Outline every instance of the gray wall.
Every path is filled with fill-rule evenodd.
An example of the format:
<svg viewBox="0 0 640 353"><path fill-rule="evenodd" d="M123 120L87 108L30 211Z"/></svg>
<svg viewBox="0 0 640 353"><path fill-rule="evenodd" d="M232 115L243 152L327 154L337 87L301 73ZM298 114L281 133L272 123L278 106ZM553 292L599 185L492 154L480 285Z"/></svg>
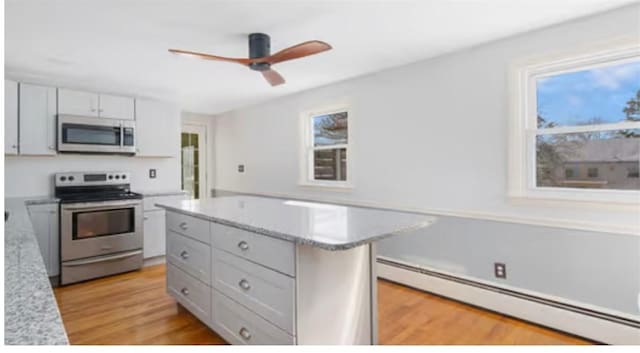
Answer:
<svg viewBox="0 0 640 353"><path fill-rule="evenodd" d="M380 255L433 269L492 282L499 286L506 285L629 314L640 320L639 298L640 290L640 236L623 235L535 226L443 216L433 226L417 232L383 240L379 244L378 251ZM507 279L494 278L494 262L502 262L507 264Z"/></svg>

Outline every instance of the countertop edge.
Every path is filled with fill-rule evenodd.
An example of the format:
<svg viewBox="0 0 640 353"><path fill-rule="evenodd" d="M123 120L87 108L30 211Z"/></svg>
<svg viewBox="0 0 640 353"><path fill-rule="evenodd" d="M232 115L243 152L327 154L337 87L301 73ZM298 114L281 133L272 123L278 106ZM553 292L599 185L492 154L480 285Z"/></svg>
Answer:
<svg viewBox="0 0 640 353"><path fill-rule="evenodd" d="M362 240L341 244L325 243L311 240L306 238L302 238L294 235L282 233L254 227L243 224L207 215L200 213L182 209L160 203L155 203L155 206L171 211L220 224L252 232L259 234L293 242L299 244L305 244L331 251L335 251L346 250L377 241L385 238L410 232L425 227L432 225L436 220L425 221L420 223L391 232L385 233Z"/></svg>

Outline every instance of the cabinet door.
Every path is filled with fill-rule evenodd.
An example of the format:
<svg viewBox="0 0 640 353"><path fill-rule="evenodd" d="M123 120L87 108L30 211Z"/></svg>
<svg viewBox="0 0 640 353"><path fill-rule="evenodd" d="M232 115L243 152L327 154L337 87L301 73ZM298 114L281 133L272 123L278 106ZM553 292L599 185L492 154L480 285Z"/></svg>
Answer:
<svg viewBox="0 0 640 353"><path fill-rule="evenodd" d="M20 115L19 119L21 128L19 134L21 143L20 146L20 154L25 155L54 155L56 152L55 147L56 143L55 139L56 133L56 112L57 106L56 88L26 84L20 84L20 98L19 102L20 110Z"/></svg>
<svg viewBox="0 0 640 353"><path fill-rule="evenodd" d="M59 275L59 247L58 224L58 204L48 204L46 205L37 205L29 206L30 217L40 250L47 272L50 277Z"/></svg>
<svg viewBox="0 0 640 353"><path fill-rule="evenodd" d="M98 111L100 117L118 119L123 119L134 120L135 116L135 104L133 98L109 95L104 94L100 94L99 99L99 107Z"/></svg>
<svg viewBox="0 0 640 353"><path fill-rule="evenodd" d="M158 101L137 99L136 102L136 123L137 151L136 155L141 156L162 157L178 156L180 139L180 111L176 106Z"/></svg>
<svg viewBox="0 0 640 353"><path fill-rule="evenodd" d="M58 91L58 113L62 115L73 115L98 117L98 95L95 93L60 88Z"/></svg>
<svg viewBox="0 0 640 353"><path fill-rule="evenodd" d="M5 155L14 155L18 154L18 83L14 81L5 80L5 108L4 112L5 122Z"/></svg>
<svg viewBox="0 0 640 353"><path fill-rule="evenodd" d="M144 241L143 250L144 258L148 258L158 256L165 255L166 251L165 216L165 212L162 210L156 210L144 212Z"/></svg>

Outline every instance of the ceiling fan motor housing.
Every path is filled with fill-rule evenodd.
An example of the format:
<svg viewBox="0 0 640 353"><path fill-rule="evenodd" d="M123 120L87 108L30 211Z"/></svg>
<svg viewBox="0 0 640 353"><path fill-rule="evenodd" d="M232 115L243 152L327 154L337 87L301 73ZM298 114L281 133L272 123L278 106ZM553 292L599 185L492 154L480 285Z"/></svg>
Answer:
<svg viewBox="0 0 640 353"><path fill-rule="evenodd" d="M266 57L270 55L270 38L267 34L259 33L253 33L249 35L249 56L251 59L260 58ZM264 71L270 69L270 64L266 62L256 62L249 65L250 68L257 71Z"/></svg>

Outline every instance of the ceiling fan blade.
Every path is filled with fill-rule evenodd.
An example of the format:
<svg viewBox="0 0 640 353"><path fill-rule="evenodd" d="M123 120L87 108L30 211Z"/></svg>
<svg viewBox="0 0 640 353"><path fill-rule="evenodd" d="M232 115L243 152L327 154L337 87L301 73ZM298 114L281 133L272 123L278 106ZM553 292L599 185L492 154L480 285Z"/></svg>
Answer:
<svg viewBox="0 0 640 353"><path fill-rule="evenodd" d="M189 51L177 49L169 49L169 52L176 54L190 56L208 60L232 62L247 66L248 65L255 60L250 59L246 58L234 58L224 57L207 54Z"/></svg>
<svg viewBox="0 0 640 353"><path fill-rule="evenodd" d="M273 64L294 59L296 59L316 54L332 49L330 45L326 43L321 41L314 40L301 43L296 45L282 50L266 58L266 61Z"/></svg>
<svg viewBox="0 0 640 353"><path fill-rule="evenodd" d="M280 85L285 83L284 79L279 73L272 69L268 69L270 70L261 71L261 72L264 77L271 85L271 86L275 86Z"/></svg>

